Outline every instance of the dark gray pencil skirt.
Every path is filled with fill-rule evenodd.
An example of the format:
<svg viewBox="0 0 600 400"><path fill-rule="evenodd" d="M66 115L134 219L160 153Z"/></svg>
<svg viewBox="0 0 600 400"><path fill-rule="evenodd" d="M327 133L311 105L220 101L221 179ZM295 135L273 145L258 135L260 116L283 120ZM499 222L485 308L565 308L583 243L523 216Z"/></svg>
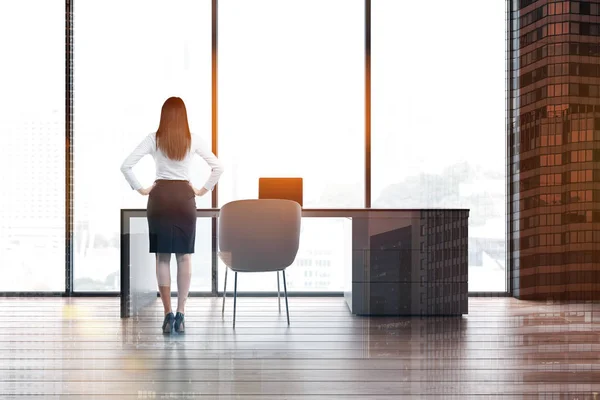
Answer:
<svg viewBox="0 0 600 400"><path fill-rule="evenodd" d="M157 180L149 195L147 210L147 216L149 227L149 248L151 253L194 253L196 226L196 211L195 194L188 181L180 180Z"/></svg>

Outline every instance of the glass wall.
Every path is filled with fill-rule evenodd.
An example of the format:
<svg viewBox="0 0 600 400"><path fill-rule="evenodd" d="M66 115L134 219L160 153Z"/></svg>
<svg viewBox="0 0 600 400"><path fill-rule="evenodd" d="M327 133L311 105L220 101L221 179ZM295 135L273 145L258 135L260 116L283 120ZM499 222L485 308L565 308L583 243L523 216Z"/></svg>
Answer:
<svg viewBox="0 0 600 400"><path fill-rule="evenodd" d="M503 1L453 3L441 0L432 2L426 15L418 2L372 0L372 207L461 207L470 208L470 291L505 291L505 51L505 5ZM259 177L303 177L305 208L360 208L364 206L364 50L364 0L219 0L218 85L219 156L226 168L219 185L219 206L236 199L257 198ZM191 128L211 145L211 1L110 0L78 3L74 17L74 291L119 291L119 209L146 207L147 199L129 188L118 167L143 137L157 128L162 104L169 96L181 96L187 105ZM8 171L0 199L0 263L9 275L0 285L0 290L64 290L65 153L64 146L65 115L64 1L30 0L1 5L0 33L14 39L0 42L0 49L7 60L2 77L0 128L6 133L0 161ZM349 226L338 219L304 219L302 246L288 280L291 290L339 291L343 279L334 278L345 256L344 240L322 247L333 237L347 238ZM211 223L199 219L192 291L211 290ZM240 280L240 290L273 290L274 278L255 274L253 280ZM143 183L150 185L154 177L154 162L147 156L133 169ZM211 170L197 157L192 174L193 183L200 187ZM211 207L211 195L196 199L198 208ZM477 18L464 18L464 9L477 9ZM224 270L219 263L220 290ZM27 12L27 20L13 18Z"/></svg>
<svg viewBox="0 0 600 400"><path fill-rule="evenodd" d="M0 148L0 167L2 171L2 187L0 197L0 291L65 291L65 46L65 14L64 1L56 0L3 1L0 7L0 53L2 57L2 72L0 76L0 129L2 140Z"/></svg>
<svg viewBox="0 0 600 400"><path fill-rule="evenodd" d="M505 1L499 0L482 2L475 0L457 3L441 0L429 2L426 14L420 1L373 0L372 8L372 206L378 208L470 208L469 245L469 291L506 291L505 253L505 195ZM466 17L465 10L478 10L472 17Z"/></svg>
<svg viewBox="0 0 600 400"><path fill-rule="evenodd" d="M219 205L238 199L258 198L258 177L302 177L304 182L304 208L346 207L364 207L364 0L269 0L263 1L219 0L219 157L225 164L225 171L219 184ZM327 261L320 254L322 241L308 245L306 239L297 262L306 263L306 268L297 264L288 274L298 273L291 286L304 289L336 290L342 284L333 280L323 280L309 271L308 266ZM276 290L276 276L247 275L239 281L240 290ZM312 221L302 220L306 228L326 236L343 234L343 226L334 220L319 219ZM341 258L336 258L320 269L326 271L343 262ZM331 254L344 253L332 243L326 243ZM222 281L224 271L222 264L218 275Z"/></svg>
<svg viewBox="0 0 600 400"><path fill-rule="evenodd" d="M75 254L74 291L119 291L119 225L121 208L146 208L147 198L130 189L120 170L120 164L145 136L157 129L163 102L170 96L180 96L186 104L191 129L211 145L211 0L189 0L174 2L140 0L85 1L77 4L74 17L75 42L74 49L74 160ZM210 222L198 220L197 238L201 246L195 250L191 291L209 291L211 287L211 237ZM154 179L154 161L148 155L133 169L141 183L150 186ZM203 160L196 156L191 175L192 183L200 188L211 171ZM196 199L198 208L210 208L210 194ZM149 273L155 273L154 266L150 264ZM175 269L175 256L171 261Z"/></svg>

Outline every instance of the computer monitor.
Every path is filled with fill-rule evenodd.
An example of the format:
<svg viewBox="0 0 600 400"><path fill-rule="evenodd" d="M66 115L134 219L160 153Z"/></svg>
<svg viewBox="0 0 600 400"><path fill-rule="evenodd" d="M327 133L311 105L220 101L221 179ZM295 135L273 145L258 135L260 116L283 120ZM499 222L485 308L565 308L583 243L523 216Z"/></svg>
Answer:
<svg viewBox="0 0 600 400"><path fill-rule="evenodd" d="M303 204L303 182L302 178L268 178L259 178L259 199L285 199L297 202L302 206Z"/></svg>

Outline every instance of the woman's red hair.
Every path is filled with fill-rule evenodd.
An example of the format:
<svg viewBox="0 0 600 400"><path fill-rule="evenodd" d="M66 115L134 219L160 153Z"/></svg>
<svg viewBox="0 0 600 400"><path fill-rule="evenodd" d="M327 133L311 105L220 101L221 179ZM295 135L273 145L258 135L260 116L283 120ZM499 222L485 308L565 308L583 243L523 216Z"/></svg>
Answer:
<svg viewBox="0 0 600 400"><path fill-rule="evenodd" d="M162 107L159 127L156 133L157 147L169 158L175 160L182 160L187 154L191 147L191 135L188 122L186 108L182 99L178 97L170 97L165 102Z"/></svg>

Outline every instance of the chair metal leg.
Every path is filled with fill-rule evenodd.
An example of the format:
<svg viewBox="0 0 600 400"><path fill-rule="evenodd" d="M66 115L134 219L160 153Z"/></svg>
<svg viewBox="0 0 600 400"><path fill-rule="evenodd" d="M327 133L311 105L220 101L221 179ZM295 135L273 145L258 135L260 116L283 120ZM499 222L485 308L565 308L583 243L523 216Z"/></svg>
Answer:
<svg viewBox="0 0 600 400"><path fill-rule="evenodd" d="M222 310L222 315L224 315L225 302L226 296L227 278L228 267L225 267L225 272L224 285Z"/></svg>
<svg viewBox="0 0 600 400"><path fill-rule="evenodd" d="M285 271L285 270L282 271L283 277L284 291L285 295L286 309L287 319L288 327L290 324L289 315L288 300L286 284Z"/></svg>
<svg viewBox="0 0 600 400"><path fill-rule="evenodd" d="M235 328L236 309L237 291L237 270L234 274L234 298L233 317L233 328Z"/></svg>
<svg viewBox="0 0 600 400"><path fill-rule="evenodd" d="M280 292L280 284L279 271L276 271L277 275L277 287L278 307L280 313L281 311Z"/></svg>

